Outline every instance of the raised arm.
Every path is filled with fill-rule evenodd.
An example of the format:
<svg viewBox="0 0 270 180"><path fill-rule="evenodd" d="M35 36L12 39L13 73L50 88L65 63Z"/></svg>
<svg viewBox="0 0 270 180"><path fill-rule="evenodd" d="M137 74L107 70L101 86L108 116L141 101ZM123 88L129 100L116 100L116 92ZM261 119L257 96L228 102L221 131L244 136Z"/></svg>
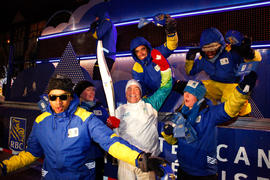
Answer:
<svg viewBox="0 0 270 180"><path fill-rule="evenodd" d="M148 98L144 99L145 102L149 103L158 111L161 107L165 100L169 94L172 88L172 76L171 69L168 62L165 58L158 50L154 49L153 49L151 53L152 58L154 63L158 65L157 66L156 68L160 68L161 78L161 82L160 87L153 95Z"/></svg>

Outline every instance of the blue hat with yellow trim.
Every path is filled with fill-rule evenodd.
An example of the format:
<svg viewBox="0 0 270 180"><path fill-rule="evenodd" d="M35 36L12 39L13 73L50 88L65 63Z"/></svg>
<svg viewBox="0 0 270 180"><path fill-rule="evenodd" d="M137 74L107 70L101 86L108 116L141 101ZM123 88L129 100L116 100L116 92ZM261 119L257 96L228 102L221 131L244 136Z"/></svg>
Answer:
<svg viewBox="0 0 270 180"><path fill-rule="evenodd" d="M204 97L206 93L206 89L202 82L201 81L189 80L184 90L184 92L188 92L195 96L199 102L199 100L200 100Z"/></svg>
<svg viewBox="0 0 270 180"><path fill-rule="evenodd" d="M225 38L228 43L229 43L233 45L240 46L244 38L243 34L235 30L230 30L226 33Z"/></svg>

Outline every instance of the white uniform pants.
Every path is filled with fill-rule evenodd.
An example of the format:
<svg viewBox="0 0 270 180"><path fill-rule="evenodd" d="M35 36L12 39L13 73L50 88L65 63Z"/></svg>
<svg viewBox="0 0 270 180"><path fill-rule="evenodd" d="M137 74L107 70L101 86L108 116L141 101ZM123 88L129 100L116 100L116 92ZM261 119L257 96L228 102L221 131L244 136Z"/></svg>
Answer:
<svg viewBox="0 0 270 180"><path fill-rule="evenodd" d="M138 168L120 160L118 162L118 180L155 180L155 175L154 171L147 172L143 172Z"/></svg>

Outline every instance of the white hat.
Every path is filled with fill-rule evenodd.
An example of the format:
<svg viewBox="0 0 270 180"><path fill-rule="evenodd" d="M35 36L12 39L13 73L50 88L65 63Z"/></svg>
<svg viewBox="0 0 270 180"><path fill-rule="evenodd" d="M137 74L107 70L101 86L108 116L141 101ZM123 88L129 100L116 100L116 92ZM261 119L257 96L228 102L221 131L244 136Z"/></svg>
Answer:
<svg viewBox="0 0 270 180"><path fill-rule="evenodd" d="M142 89L140 84L137 80L133 79L132 79L128 81L126 85L125 92L126 92L128 87L132 85L137 85L139 88L142 94Z"/></svg>

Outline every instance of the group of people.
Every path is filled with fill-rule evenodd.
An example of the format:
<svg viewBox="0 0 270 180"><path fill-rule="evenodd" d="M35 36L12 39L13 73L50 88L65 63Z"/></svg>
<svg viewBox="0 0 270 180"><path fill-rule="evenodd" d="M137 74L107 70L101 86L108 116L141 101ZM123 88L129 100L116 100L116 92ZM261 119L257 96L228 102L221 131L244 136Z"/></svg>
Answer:
<svg viewBox="0 0 270 180"><path fill-rule="evenodd" d="M31 163L44 156L42 175L44 179L95 179L102 178L103 159L105 151L114 157L118 159L118 179L154 179L165 174L160 165L168 162L159 156L158 112L167 97L173 89L183 94L183 103L163 125L161 134L169 144L178 144L177 155L179 166L177 174L178 179L185 180L193 179L204 180L218 180L217 167L216 148L217 142L215 129L218 124L228 121L235 117L249 114L251 110L248 99L255 85L257 77L256 73L252 71L241 79L236 74L237 68L241 62L261 61L261 57L258 51L254 51L251 47L251 39L236 31L229 31L224 38L217 28L209 28L202 32L199 49L192 49L187 53L185 68L187 75L194 75L204 70L211 79L203 81L191 80L187 82L173 80L170 65L167 59L178 46L177 25L173 18L166 16L164 28L166 32L167 40L163 45L155 48L143 37L137 37L130 43L130 49L135 63L132 70L132 79L127 82L125 92L127 103L119 106L115 112L115 116L109 116L107 111L95 97L95 87L90 81L82 81L73 86L72 80L62 75L57 75L51 78L48 85L48 95L49 102L44 112L36 118L25 150L7 160L0 162L0 174L6 174ZM98 38L102 33L98 25L102 24L106 25L110 20L103 16L103 23L99 17L95 23L91 25L90 31ZM196 59L196 53L200 53L200 57Z"/></svg>

